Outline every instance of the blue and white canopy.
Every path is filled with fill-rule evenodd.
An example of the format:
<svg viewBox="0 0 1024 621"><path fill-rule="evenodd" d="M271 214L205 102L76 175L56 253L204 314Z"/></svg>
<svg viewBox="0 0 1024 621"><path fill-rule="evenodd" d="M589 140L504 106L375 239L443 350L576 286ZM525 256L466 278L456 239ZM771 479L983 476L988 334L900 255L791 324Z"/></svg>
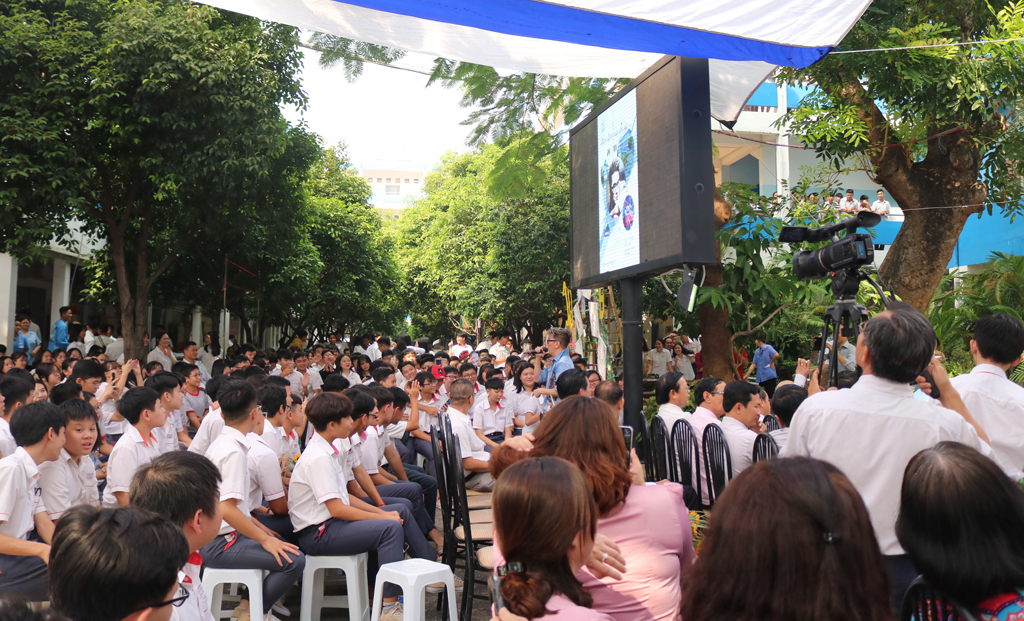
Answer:
<svg viewBox="0 0 1024 621"><path fill-rule="evenodd" d="M870 4L868 0L351 0L199 0L216 7L306 29L424 54L492 66L500 69L579 77L635 78L665 54L711 59L712 114L723 121L735 120L746 100L775 66L805 67L817 61L838 44Z"/></svg>

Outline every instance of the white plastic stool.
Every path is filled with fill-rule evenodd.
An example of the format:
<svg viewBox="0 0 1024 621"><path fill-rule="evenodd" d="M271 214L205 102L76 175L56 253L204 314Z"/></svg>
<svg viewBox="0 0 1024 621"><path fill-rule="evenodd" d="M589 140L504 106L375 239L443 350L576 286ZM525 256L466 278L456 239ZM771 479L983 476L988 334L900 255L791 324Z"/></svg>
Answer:
<svg viewBox="0 0 1024 621"><path fill-rule="evenodd" d="M416 465L422 469L427 470L427 462L426 457L421 454L417 453L416 456Z"/></svg>
<svg viewBox="0 0 1024 621"><path fill-rule="evenodd" d="M403 589L404 600L403 613L406 619L413 621L425 621L425 590L428 585L442 581L446 586L450 621L457 621L456 604L456 594L453 574L451 568L447 565L422 559L407 559L402 561L386 564L379 568L375 583L375 593L371 619L379 619L381 614L384 582L388 582L399 586Z"/></svg>
<svg viewBox="0 0 1024 621"><path fill-rule="evenodd" d="M303 572L301 594L300 621L320 621L322 608L349 608L349 620L369 621L370 604L368 592L367 569L367 554L363 553L352 556L306 556L306 562ZM340 569L346 574L347 596L324 596L324 577L327 569Z"/></svg>
<svg viewBox="0 0 1024 621"><path fill-rule="evenodd" d="M264 571L256 569L233 569L203 568L202 585L207 595L212 613L215 619L231 618L232 610L222 610L224 595L222 585L239 583L247 586L250 605L250 616L254 618L262 618L263 612L262 590L263 586Z"/></svg>

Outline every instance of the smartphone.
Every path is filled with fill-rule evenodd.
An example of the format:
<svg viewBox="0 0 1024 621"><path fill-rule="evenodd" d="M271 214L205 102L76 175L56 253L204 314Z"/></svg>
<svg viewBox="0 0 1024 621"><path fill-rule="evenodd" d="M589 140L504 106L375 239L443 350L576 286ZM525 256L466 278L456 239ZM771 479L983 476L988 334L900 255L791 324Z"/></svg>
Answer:
<svg viewBox="0 0 1024 621"><path fill-rule="evenodd" d="M619 426L622 433L626 448L627 456L626 454L627 470L631 464L631 453L635 447L634 442L634 432L631 426Z"/></svg>
<svg viewBox="0 0 1024 621"><path fill-rule="evenodd" d="M500 577L492 574L489 579L488 583L495 614L505 607L503 601L501 594L501 588Z"/></svg>
<svg viewBox="0 0 1024 621"><path fill-rule="evenodd" d="M931 385L931 392L926 394L935 399L940 399L940 392L935 384L934 380L929 371L926 370L921 371L920 375Z"/></svg>

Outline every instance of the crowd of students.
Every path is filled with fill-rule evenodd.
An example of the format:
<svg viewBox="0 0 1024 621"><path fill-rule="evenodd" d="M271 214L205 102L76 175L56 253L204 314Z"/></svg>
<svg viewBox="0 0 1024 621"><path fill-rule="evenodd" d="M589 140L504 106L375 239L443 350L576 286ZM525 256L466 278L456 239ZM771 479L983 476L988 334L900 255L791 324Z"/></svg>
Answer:
<svg viewBox="0 0 1024 621"><path fill-rule="evenodd" d="M549 329L543 345L514 347L505 333L474 346L466 334L447 345L376 335L352 338L353 352L339 338L267 352L244 344L222 354L210 334L202 348L188 341L176 353L159 338L149 362L107 360L104 350L0 374L0 615L25 613L10 597L51 602L51 616L83 621L211 620L214 615L199 578L204 567L264 570L263 610L236 609L236 618L293 616L283 598L301 576L307 556L372 553L377 566L410 557L438 561L444 540L435 523L438 485L429 432L445 417L459 445L467 489L492 493L496 574L500 576L501 620L548 618L562 620L891 619L908 575L922 573L932 585L985 620L1024 614L1024 496L1019 482L1024 461L1024 390L1005 377L1024 352L1024 323L1001 314L979 319L973 343L976 372L950 381L934 357L934 333L915 310L897 307L869 320L855 350L862 375L851 390L823 391L803 360L796 382L780 382L772 396L755 384L704 378L691 387L685 371L668 371L658 381L656 396L667 428L684 419L701 439L708 424L721 427L732 456L734 476L714 505L699 556L694 551L689 509L710 503L681 483L644 481L644 467L622 438L623 390L617 381L605 381L569 350L569 331ZM769 413L783 425L773 436L787 458L752 463L751 448ZM384 585L383 621L403 619L399 587Z"/></svg>

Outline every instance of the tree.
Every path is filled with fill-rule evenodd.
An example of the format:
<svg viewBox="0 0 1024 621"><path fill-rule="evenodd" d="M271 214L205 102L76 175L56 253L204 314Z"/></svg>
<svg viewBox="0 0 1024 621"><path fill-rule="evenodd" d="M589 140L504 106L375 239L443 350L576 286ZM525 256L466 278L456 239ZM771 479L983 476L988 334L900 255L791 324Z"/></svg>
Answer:
<svg viewBox="0 0 1024 621"><path fill-rule="evenodd" d="M805 70L783 69L780 80L815 84L818 88L786 116L791 132L802 137L838 168L842 161L859 157L867 163L867 172L892 195L905 213L904 222L881 267L879 276L903 299L924 312L941 280L967 218L1003 203L1008 211L1021 209L1024 143L1018 111L1024 95L1024 75L1019 68L1023 44L993 41L1024 37L1024 2L881 0L874 3L842 42L843 50L963 43L970 45L831 55Z"/></svg>
<svg viewBox="0 0 1024 621"><path fill-rule="evenodd" d="M123 3L104 0L72 3L18 0L0 6L0 68L6 86L0 100L0 123L6 136L0 156L5 213L0 222L3 249L23 254L36 243L65 238L73 222L107 240L128 357L139 357L150 291L157 279L179 258L186 236L205 213L241 214L252 208L243 198L253 182L267 175L272 161L284 151L288 137L279 106L284 103L304 105L305 99L296 77L301 62L295 30L180 1Z"/></svg>

